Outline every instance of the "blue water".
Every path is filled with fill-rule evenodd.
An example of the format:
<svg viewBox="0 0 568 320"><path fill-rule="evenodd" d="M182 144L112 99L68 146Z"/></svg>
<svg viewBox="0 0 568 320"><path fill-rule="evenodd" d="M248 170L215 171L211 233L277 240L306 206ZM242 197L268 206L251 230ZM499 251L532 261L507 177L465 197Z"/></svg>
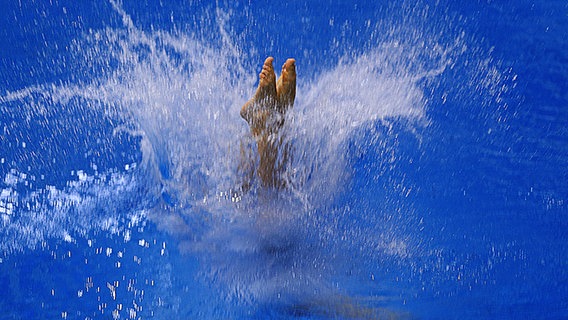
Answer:
<svg viewBox="0 0 568 320"><path fill-rule="evenodd" d="M292 2L264 1L251 3L182 1L23 1L4 3L0 22L0 319L364 319L387 318L447 319L568 319L568 3L564 1L371 1L364 3L333 1ZM284 127L294 155L285 172L291 188L278 194L255 187L248 193L236 193L240 144L247 142L248 127L239 115L240 106L253 94L263 59L274 55L277 66L290 57L297 59L298 89L296 103Z"/></svg>

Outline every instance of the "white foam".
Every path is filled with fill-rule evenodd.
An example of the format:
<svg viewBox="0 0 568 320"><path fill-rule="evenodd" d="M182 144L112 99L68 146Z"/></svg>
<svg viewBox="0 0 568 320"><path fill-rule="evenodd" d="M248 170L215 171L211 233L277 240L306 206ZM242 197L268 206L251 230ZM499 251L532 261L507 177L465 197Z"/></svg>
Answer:
<svg viewBox="0 0 568 320"><path fill-rule="evenodd" d="M5 187L0 194L0 207L4 228L1 233L0 252L7 252L35 247L51 238L73 241L92 232L104 232L121 235L126 243L134 239L130 229L142 224L148 217L161 227L187 241L180 246L195 254L203 254L203 274L212 281L225 280L229 294L256 299L274 294L280 283L287 283L291 291L314 287L325 278L321 271L331 267L327 253L284 247L279 241L294 243L294 237L302 237L302 232L325 236L351 238L353 245L399 257L408 257L412 243L391 235L382 239L374 234L357 234L352 230L335 230L334 221L319 224L309 217L340 193L349 175L348 144L358 130L367 130L377 124L388 124L393 121L408 123L409 128L427 123L425 98L422 83L426 79L439 75L451 61L443 48L433 46L434 61L428 61L428 54L418 55L412 47L390 40L354 57L347 58L307 80L300 71L308 66L298 65L299 77L296 103L286 120L285 133L295 155L285 172L292 188L286 196L259 194L234 198L230 190L240 183L236 176L241 143L250 130L239 115L240 107L254 92L262 56L257 63L241 60L247 55L223 28L219 23L223 46L217 47L188 35L139 31L119 3L112 1L113 5L122 17L126 28L96 30L77 41L77 59L87 64L117 65L86 84L70 83L29 88L0 97L0 103L21 101L23 112L31 116L44 114L70 104L78 108L88 108L117 122L114 134L127 134L140 140L141 163L119 164L116 170L88 174L86 168L98 169L91 161L76 170L76 180L68 181L64 187L47 186L38 190L27 188L22 194L14 191L28 177L14 169L4 176ZM279 255L263 254L270 250L310 256L290 261L267 261ZM49 180L50 172L43 172L40 180ZM371 140L380 140L380 133L375 133ZM144 240L137 240L140 246L150 245ZM155 197L163 202L156 206Z"/></svg>
<svg viewBox="0 0 568 320"><path fill-rule="evenodd" d="M0 191L0 214L2 218L3 227L1 235L0 252L8 253L25 249L33 249L45 241L54 238L69 242L76 242L75 237L82 236L94 231L104 231L114 234L126 233L129 227L135 227L134 223L141 220L140 213L135 210L131 212L117 212L113 206L108 207L108 203L118 203L131 197L137 186L132 177L125 177L118 174L113 174L97 177L89 176L82 172L80 181L69 181L66 187L62 189L47 185L44 189L19 191L12 188L5 188ZM30 176L16 171L10 171L3 180L12 183L23 183L22 177L30 178ZM118 221L122 215L128 217L132 215L137 216L129 226L121 225Z"/></svg>
<svg viewBox="0 0 568 320"><path fill-rule="evenodd" d="M239 117L239 109L255 89L257 70L245 68L250 64L241 60L241 53L227 32L222 32L227 49L216 48L184 34L174 36L163 32L142 32L134 28L131 20L124 18L127 29L96 31L86 36L77 54L90 59L110 59L118 63L116 71L85 85L64 84L30 88L3 97L2 101L22 101L25 111L31 115L44 113L48 109L81 101L97 112L126 123L115 129L115 133L124 132L141 137L142 164L123 164L126 174L99 173L93 176L82 169L73 170L78 181L69 181L64 189L46 186L44 190L32 191L18 200L32 205L21 209L17 219L8 224L16 234L23 234L23 229L32 226L38 227L33 236L26 236L29 247L52 236L66 238L98 228L113 233L124 232L125 242L131 238L118 218L119 213L110 210L95 219L91 216L103 202L127 196L136 186L136 179L146 179L148 184L162 185L160 192L169 194L179 207L199 207L221 216L238 214L232 208L230 189L238 184L236 177L241 141L249 134L247 124ZM384 46L323 72L314 79L299 78L297 102L289 117L286 129L294 150L299 154L289 166L288 176L296 196L309 208L319 201L331 198L337 193L346 177L346 142L356 130L369 124L399 118L418 123L424 119L425 102L418 81L422 75L397 67L397 58L404 60L396 46ZM27 179L25 173L12 171L4 176L4 184L12 187ZM0 206L5 214L12 215L16 205L11 203ZM140 219L137 212L130 212L130 225L138 223ZM3 248L20 247L13 241L8 241ZM67 225L68 231L58 224Z"/></svg>

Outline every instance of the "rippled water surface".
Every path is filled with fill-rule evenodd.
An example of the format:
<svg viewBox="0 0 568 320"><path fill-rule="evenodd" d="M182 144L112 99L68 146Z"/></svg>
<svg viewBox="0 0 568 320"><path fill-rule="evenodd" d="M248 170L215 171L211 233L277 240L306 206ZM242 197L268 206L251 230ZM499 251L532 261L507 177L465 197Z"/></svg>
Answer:
<svg viewBox="0 0 568 320"><path fill-rule="evenodd" d="M568 317L568 95L568 19L566 2L429 1L346 3L336 1L297 3L201 3L197 1L108 1L90 2L13 0L1 13L0 42L0 319L375 319L379 318L458 319L560 319ZM277 67L289 57L297 59L298 95L283 129L292 156L284 173L289 186L286 190L268 190L256 185L242 193L239 166L242 146L251 143L247 125L239 116L240 108L254 92L263 59L274 55Z"/></svg>

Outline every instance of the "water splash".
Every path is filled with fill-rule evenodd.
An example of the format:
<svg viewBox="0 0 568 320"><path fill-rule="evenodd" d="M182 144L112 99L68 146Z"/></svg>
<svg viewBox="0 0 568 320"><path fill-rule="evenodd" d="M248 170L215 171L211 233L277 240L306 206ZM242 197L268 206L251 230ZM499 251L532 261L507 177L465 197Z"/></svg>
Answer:
<svg viewBox="0 0 568 320"><path fill-rule="evenodd" d="M301 297L332 297L340 294L331 284L346 270L353 267L347 260L359 262L371 257L405 259L420 251L420 239L411 238L394 220L378 218L369 226L344 225L346 220L391 209L384 216L412 214L392 205L378 208L341 206L336 200L348 185L357 148L365 148L367 143L380 149L396 124L404 123L404 129L411 133L428 124L427 109L429 96L425 90L427 84L453 66L457 58L466 51L462 34L449 44L431 42L389 39L361 54L343 59L335 66L310 79L303 78L300 64L297 101L286 122L285 132L294 154L286 173L292 189L278 195L260 190L235 199L232 191L239 184L237 170L241 144L248 137L248 128L239 115L240 107L254 91L258 67L245 60L253 52L244 52L225 28L230 16L218 9L216 15L221 46L188 35L140 31L118 2L111 1L113 8L122 18L124 28L91 31L75 42L74 53L79 63L101 67L84 83L67 83L26 88L0 97L1 109L19 119L28 119L30 128L40 127L51 142L63 137L81 121L89 130L71 135L72 145L89 132L104 131L101 153L124 152L121 137L133 146L133 162L108 161L106 167L97 163L96 152L85 146L86 163L74 163L76 175L69 177L64 186L33 186L39 175L28 176L19 169L6 173L0 194L0 213L4 228L1 234L3 253L34 248L52 238L70 241L94 231L120 235L126 238L139 221L147 218L178 239L180 252L201 257L203 265L199 273L205 281L225 294L225 301L238 301L244 305L266 304L281 298L285 304L296 304ZM41 166L38 159L51 158L53 145L33 148L41 174L48 175L53 164ZM396 163L396 147L377 151L389 163ZM361 248L359 257L346 257L339 252ZM496 81L487 77L489 87ZM22 156L30 151L17 150Z"/></svg>

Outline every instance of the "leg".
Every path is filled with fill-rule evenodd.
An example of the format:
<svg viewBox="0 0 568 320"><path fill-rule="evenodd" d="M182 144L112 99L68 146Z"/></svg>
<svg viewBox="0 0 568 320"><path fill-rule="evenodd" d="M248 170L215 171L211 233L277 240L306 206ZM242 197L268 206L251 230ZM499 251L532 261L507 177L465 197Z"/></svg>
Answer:
<svg viewBox="0 0 568 320"><path fill-rule="evenodd" d="M247 122L251 128L251 132L256 141L259 158L259 164L256 172L260 178L263 186L282 188L283 184L279 176L284 167L284 162L287 157L278 158L282 144L282 137L277 133L283 124L283 117L285 113L294 103L296 82L295 63L294 59L288 59L282 68L282 73L276 85L275 75L272 63L274 58L270 57L265 60L261 73L259 76L259 85L255 94L241 109L241 115Z"/></svg>

